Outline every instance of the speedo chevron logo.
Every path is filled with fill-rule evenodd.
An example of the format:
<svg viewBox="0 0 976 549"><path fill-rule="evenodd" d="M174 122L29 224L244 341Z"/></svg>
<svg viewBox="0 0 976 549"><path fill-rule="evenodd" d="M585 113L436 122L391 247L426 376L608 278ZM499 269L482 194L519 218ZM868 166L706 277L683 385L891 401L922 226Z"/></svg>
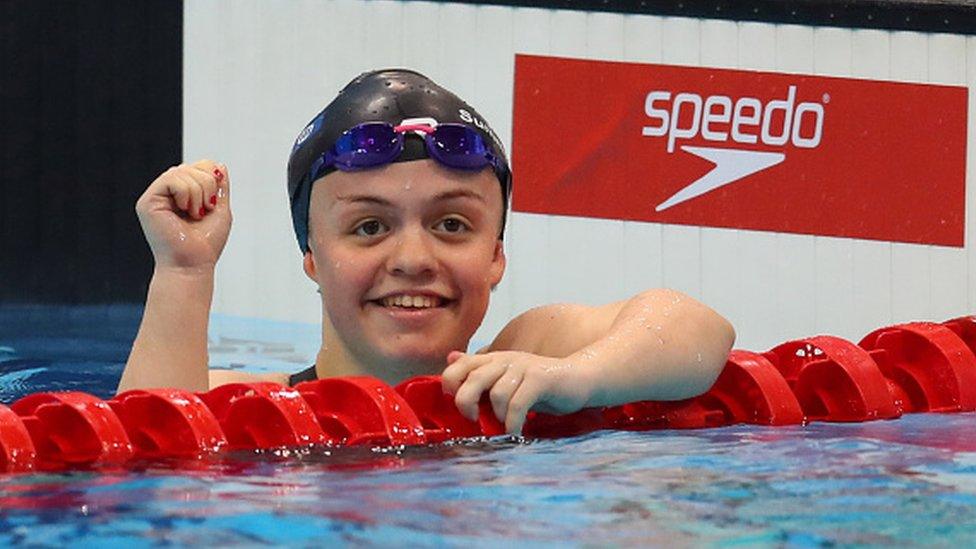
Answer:
<svg viewBox="0 0 976 549"><path fill-rule="evenodd" d="M667 153L673 153L678 141L694 139L700 135L702 139L723 144L731 142L735 146L713 147L682 145L681 150L712 162L714 166L712 170L683 188L656 206L655 211L660 212L781 163L786 159L786 153L777 151L759 151L738 146L754 146L758 143L773 147L783 147L789 144L795 148L816 149L822 140L825 114L824 104L812 102L796 103L797 86L789 85L786 99L776 99L764 104L756 97L741 97L734 100L726 95L712 95L703 99L701 95L690 92L679 92L671 102L672 92L658 90L647 93L644 106L645 115L655 123L642 127L642 135L646 137L665 137ZM824 100L829 102L829 96L825 95Z"/></svg>

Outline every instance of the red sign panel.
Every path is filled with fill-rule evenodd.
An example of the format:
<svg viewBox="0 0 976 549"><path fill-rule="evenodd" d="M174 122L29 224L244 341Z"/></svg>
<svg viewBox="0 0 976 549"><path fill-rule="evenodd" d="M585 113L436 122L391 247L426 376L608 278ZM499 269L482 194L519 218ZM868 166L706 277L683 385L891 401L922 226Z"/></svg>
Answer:
<svg viewBox="0 0 976 549"><path fill-rule="evenodd" d="M515 211L823 235L954 246L963 246L964 225L967 88L749 71L582 60L520 55L516 57L513 153Z"/></svg>

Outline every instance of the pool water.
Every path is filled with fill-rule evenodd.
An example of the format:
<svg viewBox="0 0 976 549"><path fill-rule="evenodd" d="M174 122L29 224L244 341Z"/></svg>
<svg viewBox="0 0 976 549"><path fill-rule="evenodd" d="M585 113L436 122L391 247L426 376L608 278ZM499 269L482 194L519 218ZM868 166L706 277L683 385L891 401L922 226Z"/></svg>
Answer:
<svg viewBox="0 0 976 549"><path fill-rule="evenodd" d="M600 432L568 439L527 441L506 438L402 449L341 448L327 451L238 454L208 461L164 461L133 463L131 467L58 473L0 475L0 545L263 544L309 545L333 542L374 545L465 546L529 545L792 546L856 545L871 546L976 546L976 414L910 415L894 421L771 428L744 426L690 431ZM0 307L0 401L8 404L23 394L52 389L83 390L107 399L112 395L141 313L137 307L50 308ZM315 327L215 317L211 340L212 361L227 367L298 370L314 351Z"/></svg>

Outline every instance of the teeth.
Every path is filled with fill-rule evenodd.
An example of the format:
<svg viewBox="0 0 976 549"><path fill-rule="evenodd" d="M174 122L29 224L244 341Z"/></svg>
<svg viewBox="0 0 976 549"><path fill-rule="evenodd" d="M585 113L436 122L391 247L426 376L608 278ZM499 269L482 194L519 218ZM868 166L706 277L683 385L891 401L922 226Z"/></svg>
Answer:
<svg viewBox="0 0 976 549"><path fill-rule="evenodd" d="M439 298L424 296L400 295L387 297L383 299L383 306L388 307L421 308L428 308L438 306L440 301Z"/></svg>

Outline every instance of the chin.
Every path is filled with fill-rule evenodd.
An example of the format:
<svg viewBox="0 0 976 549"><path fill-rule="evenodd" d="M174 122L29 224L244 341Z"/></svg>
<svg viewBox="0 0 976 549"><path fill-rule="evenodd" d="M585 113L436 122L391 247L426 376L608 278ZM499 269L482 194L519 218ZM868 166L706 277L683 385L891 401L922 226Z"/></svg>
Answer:
<svg viewBox="0 0 976 549"><path fill-rule="evenodd" d="M406 373L414 373L411 375L440 374L447 366L447 355L454 349L441 348L440 346L433 348L429 345L406 346L402 345L395 349L386 349L382 354L382 359L399 371Z"/></svg>
<svg viewBox="0 0 976 549"><path fill-rule="evenodd" d="M447 366L447 357L453 351L467 352L469 341L466 331L458 330L454 326L447 330L442 327L435 329L411 331L404 331L397 333L377 330L369 333L369 337L362 339L357 347L364 351L363 356L369 361L375 361L379 364L384 364L383 369L405 372L410 371L419 374L440 374Z"/></svg>

